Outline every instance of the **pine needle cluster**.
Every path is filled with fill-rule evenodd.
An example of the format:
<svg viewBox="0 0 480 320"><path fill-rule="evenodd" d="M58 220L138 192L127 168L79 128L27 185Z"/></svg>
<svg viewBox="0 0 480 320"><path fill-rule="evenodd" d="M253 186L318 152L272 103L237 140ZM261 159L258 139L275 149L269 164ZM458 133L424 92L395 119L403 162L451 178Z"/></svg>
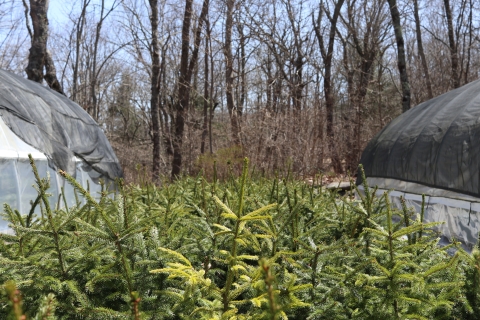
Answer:
<svg viewBox="0 0 480 320"><path fill-rule="evenodd" d="M434 223L423 223L423 212L416 213L405 207L401 210L392 210L387 193L380 197L365 184L364 193L355 198L350 195L341 197L320 187L293 180L288 173L284 178L266 179L248 170L248 159L244 160L242 176L221 182L216 180L209 182L202 176L184 178L160 188L147 183L138 186L118 184L116 194L109 194L105 187L97 199L65 173L61 172L77 193L77 204L69 207L51 199L48 178L40 178L32 159L38 193L29 212L21 213L5 205L3 218L10 222L12 234L0 234L0 283L4 284L0 301L0 319L343 319L473 319L480 310L480 255L478 249L468 255L456 242L446 247L439 247Z"/></svg>

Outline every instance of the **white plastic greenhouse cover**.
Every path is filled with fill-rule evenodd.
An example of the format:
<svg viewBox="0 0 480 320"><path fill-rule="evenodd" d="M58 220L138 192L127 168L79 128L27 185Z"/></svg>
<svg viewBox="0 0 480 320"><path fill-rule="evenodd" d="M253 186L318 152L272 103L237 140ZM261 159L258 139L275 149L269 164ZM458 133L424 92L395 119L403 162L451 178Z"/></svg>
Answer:
<svg viewBox="0 0 480 320"><path fill-rule="evenodd" d="M72 206L76 204L76 200L73 188L57 173L49 166L47 157L41 152L30 146L24 142L11 131L0 117L0 200L1 205L7 204L22 213L27 212L31 207L30 202L35 200L37 196L37 192L33 186L35 182L35 178L27 155L31 154L35 161L39 173L42 178L48 175L50 179L51 186L48 192L53 195L50 199L52 207L58 204L62 207L64 206L63 201L59 201L60 190L63 188L67 205ZM91 176L95 177L95 173L91 168L82 161L78 159L74 159L77 164L76 180L85 188L89 188L91 194L98 197L101 190L98 180L94 181ZM0 218L0 232L9 232L8 223ZM101 174L96 174L99 178Z"/></svg>
<svg viewBox="0 0 480 320"><path fill-rule="evenodd" d="M425 194L424 219L424 223L433 222L445 222L433 228L439 233L440 239L440 244L445 245L449 243L454 239L460 242L466 251L471 251L477 242L480 228L480 199L475 197L442 189L434 188L414 183L394 179L374 178L367 178L368 185L378 187L376 194L380 198L386 192L388 193L392 206L398 209L402 208L401 198L403 198L407 207L418 213L421 211L422 203L422 194ZM363 192L364 186L359 184L358 189Z"/></svg>
<svg viewBox="0 0 480 320"><path fill-rule="evenodd" d="M72 187L55 170L62 169L71 175L94 196L98 196L101 188L98 180L102 179L109 184L116 178L122 176L122 171L116 155L99 125L77 104L62 95L41 85L0 69L0 205L6 203L24 215L31 209L30 202L36 200L37 192L34 187L35 178L27 156L31 153L41 177L50 176L50 205L53 207L66 205L60 196L62 188L68 206L76 205L77 198ZM8 224L0 218L0 232L8 232Z"/></svg>

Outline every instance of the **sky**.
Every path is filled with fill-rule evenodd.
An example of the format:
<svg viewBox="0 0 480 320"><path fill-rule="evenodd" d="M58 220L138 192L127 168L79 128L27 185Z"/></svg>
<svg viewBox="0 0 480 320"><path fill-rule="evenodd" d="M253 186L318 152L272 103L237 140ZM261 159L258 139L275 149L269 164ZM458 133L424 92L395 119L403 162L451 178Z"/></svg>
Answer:
<svg viewBox="0 0 480 320"><path fill-rule="evenodd" d="M82 0L50 0L48 15L49 21L60 24L63 22L67 22L69 13L72 11L72 7L75 6L78 8L75 12L79 12ZM94 6L101 3L101 0L90 0L90 9L87 11L91 11ZM114 1L115 0L105 0L105 7L109 8Z"/></svg>
<svg viewBox="0 0 480 320"><path fill-rule="evenodd" d="M50 4L48 14L49 21L51 21L57 23L66 21L68 18L68 13L71 7L70 1L60 0L50 0Z"/></svg>

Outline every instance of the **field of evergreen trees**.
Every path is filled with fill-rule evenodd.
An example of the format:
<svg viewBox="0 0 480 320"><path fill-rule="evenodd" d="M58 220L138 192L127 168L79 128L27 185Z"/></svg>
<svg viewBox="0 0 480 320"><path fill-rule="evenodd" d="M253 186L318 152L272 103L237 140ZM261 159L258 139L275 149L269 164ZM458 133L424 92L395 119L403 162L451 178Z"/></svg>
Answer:
<svg viewBox="0 0 480 320"><path fill-rule="evenodd" d="M360 199L328 192L317 183L310 185L294 180L287 171L270 180L249 169L245 159L242 176L232 174L223 182L201 176L186 177L160 187L145 182L138 185L119 185L119 192L113 196L105 192L97 202L71 178L65 175L78 193L77 207L53 210L50 203L58 201L48 196L48 180L37 178L38 198L32 200L32 211L19 213L6 206L3 217L11 222L13 234L0 234L0 319L337 319L475 319L480 312L480 254L476 249L469 255L454 243L447 247L437 247L438 235L433 231L434 223L422 223L422 212L415 214L406 208L400 211L390 210L387 196L377 197L368 192ZM39 205L42 213L35 216L34 211Z"/></svg>

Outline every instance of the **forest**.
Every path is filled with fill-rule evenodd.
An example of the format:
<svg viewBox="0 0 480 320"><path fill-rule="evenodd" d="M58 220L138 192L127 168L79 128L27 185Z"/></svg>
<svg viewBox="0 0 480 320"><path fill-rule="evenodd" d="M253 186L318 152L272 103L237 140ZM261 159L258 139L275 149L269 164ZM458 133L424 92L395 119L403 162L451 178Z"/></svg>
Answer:
<svg viewBox="0 0 480 320"><path fill-rule="evenodd" d="M398 115L424 101L477 79L480 66L480 3L472 0L318 0L215 1L126 0L26 1L0 0L0 67L49 86L78 103L100 124L111 141L123 166L127 181L136 182L146 171L153 181L211 171L213 163L229 163L240 172L243 157L248 157L256 170L271 175L288 165L297 177L311 177L318 173L337 175L355 173L362 150L371 137Z"/></svg>
<svg viewBox="0 0 480 320"><path fill-rule="evenodd" d="M183 1L161 0L0 0L0 68L43 84L73 100L96 120L111 142L124 170L124 179L118 179L114 189L100 181L100 192L94 195L64 170L58 171L76 196L71 206L64 195L52 196L49 174L42 177L31 154L29 163L36 180L29 210L21 212L4 203L0 218L10 224L8 232L0 233L0 319L174 319L477 319L480 312L480 253L478 244L468 250L456 239L443 246L439 246L441 221L427 222L425 195L416 213L402 197L394 209L389 194L369 185L358 159L369 140L394 118L423 102L477 79L480 73L480 2L472 0L221 0ZM357 174L361 192L352 178L346 195L325 188L325 180Z"/></svg>

